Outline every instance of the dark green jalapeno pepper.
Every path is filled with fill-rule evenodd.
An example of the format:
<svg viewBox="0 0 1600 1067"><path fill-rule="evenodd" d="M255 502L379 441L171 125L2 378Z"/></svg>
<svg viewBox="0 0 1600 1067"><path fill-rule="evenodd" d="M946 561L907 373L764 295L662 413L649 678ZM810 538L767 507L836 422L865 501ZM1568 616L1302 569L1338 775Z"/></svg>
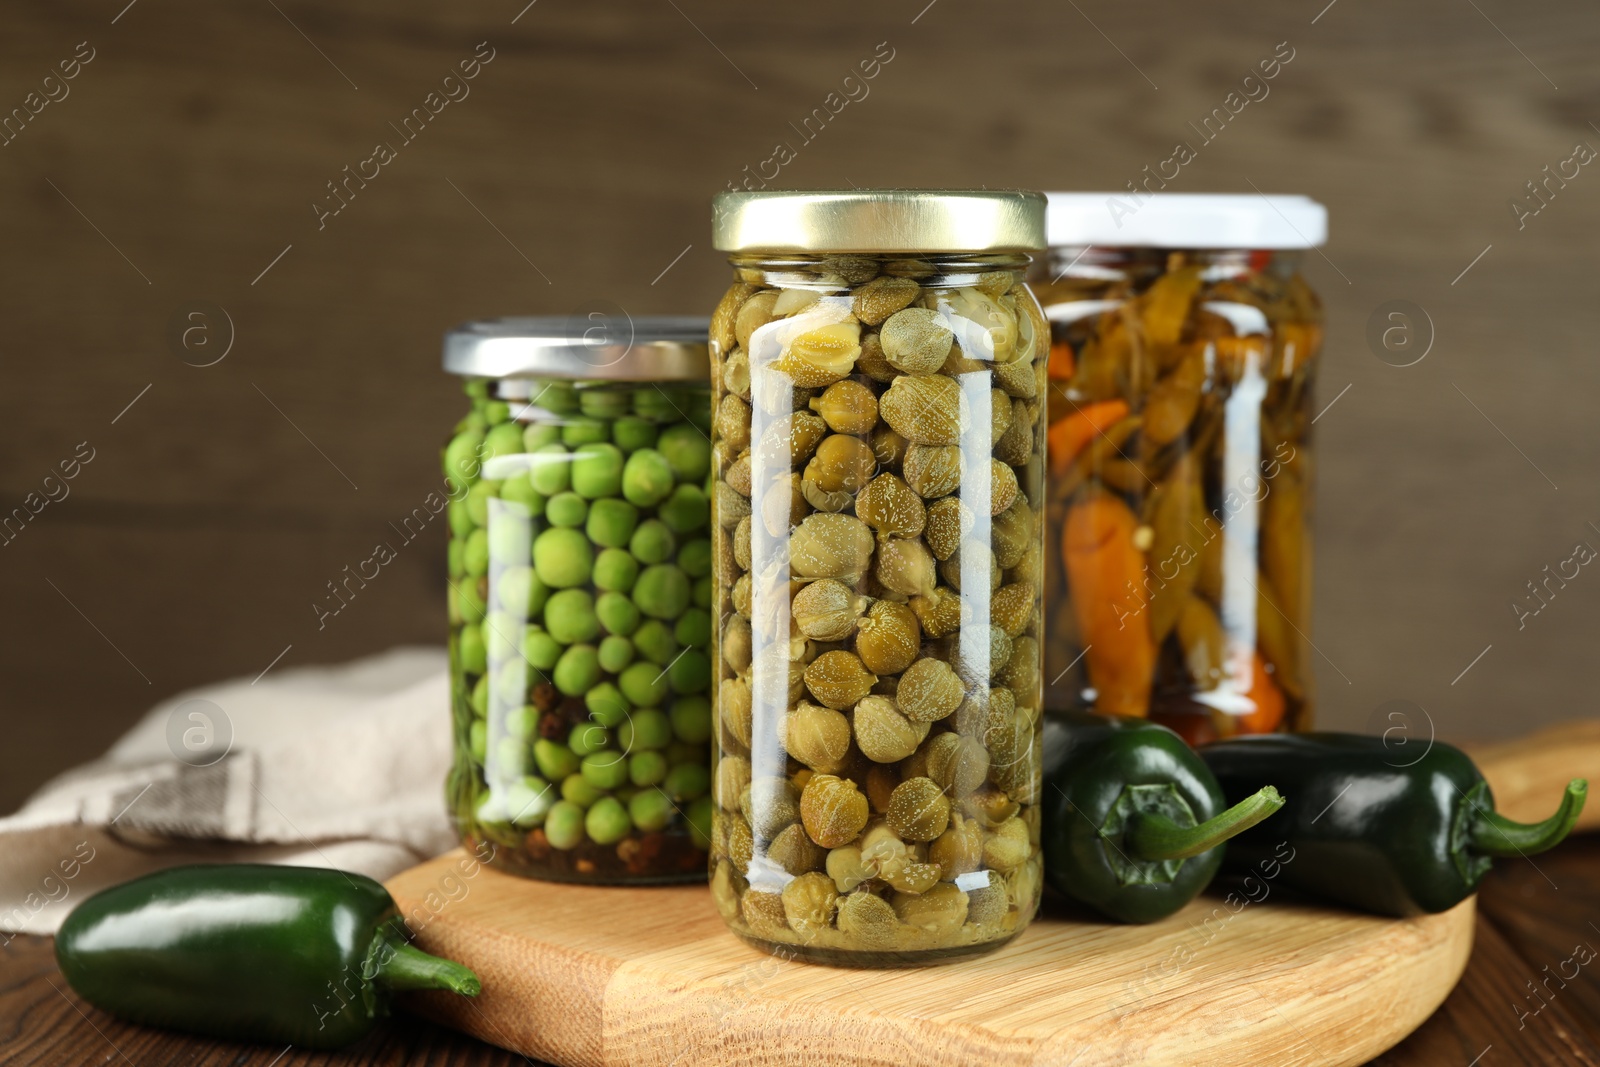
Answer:
<svg viewBox="0 0 1600 1067"><path fill-rule="evenodd" d="M481 991L477 976L464 966L423 953L411 945L388 892L370 877L327 869L261 865L202 865L169 869L102 891L82 903L66 920L56 938L56 958L69 985L93 1005L123 1019L217 1037L291 1044L309 1048L338 1048L363 1037L388 1011L388 993L398 990L445 989L472 996Z"/></svg>
<svg viewBox="0 0 1600 1067"><path fill-rule="evenodd" d="M1145 720L1069 712L1047 718L1044 725L1042 831L1045 880L1053 889L1110 917L1127 922L1150 922L1175 913L1207 887L1222 861L1222 843L1276 811L1284 803L1270 785L1226 810L1222 790L1204 763L1174 731Z"/></svg>
<svg viewBox="0 0 1600 1067"><path fill-rule="evenodd" d="M1199 750L1229 798L1244 797L1269 779L1285 787L1290 798L1284 809L1230 844L1228 869L1246 870L1285 842L1293 851L1281 874L1285 883L1317 897L1380 914L1399 916L1446 911L1473 893L1496 857L1533 855L1554 846L1571 832L1586 799L1586 782L1578 778L1569 783L1554 815L1538 824L1519 824L1495 813L1490 788L1468 756L1446 743L1391 745L1379 736L1322 733L1241 737L1208 745Z"/></svg>

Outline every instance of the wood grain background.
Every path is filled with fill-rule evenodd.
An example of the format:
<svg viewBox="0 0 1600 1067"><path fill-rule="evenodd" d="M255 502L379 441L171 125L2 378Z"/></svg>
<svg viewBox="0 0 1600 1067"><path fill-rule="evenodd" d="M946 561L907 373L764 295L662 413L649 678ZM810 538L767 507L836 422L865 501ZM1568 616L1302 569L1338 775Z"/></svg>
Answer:
<svg viewBox="0 0 1600 1067"><path fill-rule="evenodd" d="M1501 736L1592 711L1592 650L1600 628L1600 579L1581 571L1520 628L1512 603L1584 541L1600 547L1595 435L1599 171L1588 165L1519 229L1508 202L1581 143L1600 147L1600 26L1590 5L1451 0L1177 4L973 4L951 0L749 5L706 0L391 2L67 0L9 4L0 20L0 114L10 113L86 40L95 57L0 150L0 504L14 508L85 441L95 458L0 550L0 812L50 775L97 752L158 698L213 679L312 663L442 636L442 529L429 530L320 631L311 604L345 565L364 559L436 482L436 444L462 407L439 363L440 331L474 315L570 312L604 299L634 314L709 311L725 273L707 243L708 197L789 141L798 151L774 184L1119 188L1186 139L1199 148L1172 190L1305 192L1330 205L1333 237L1305 268L1329 307L1319 445L1316 641L1322 723L1361 729L1388 700L1412 701L1444 735ZM1401 369L1378 360L1364 338L1375 308L1401 298L1423 307L1436 335L1424 361ZM1283 41L1295 52L1269 90L1204 146L1190 128ZM391 130L485 40L494 58L409 144ZM313 204L381 139L400 145L396 157L320 230ZM883 43L893 57L810 142L793 129ZM198 300L224 308L234 344L214 366L229 327L213 312L206 350L173 344L168 325Z"/></svg>

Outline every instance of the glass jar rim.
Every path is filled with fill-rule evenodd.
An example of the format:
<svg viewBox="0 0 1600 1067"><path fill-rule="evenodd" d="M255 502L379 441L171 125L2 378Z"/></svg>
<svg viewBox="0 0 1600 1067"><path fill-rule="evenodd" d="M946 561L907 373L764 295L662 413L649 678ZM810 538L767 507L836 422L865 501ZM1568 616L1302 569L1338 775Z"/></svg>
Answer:
<svg viewBox="0 0 1600 1067"><path fill-rule="evenodd" d="M709 318L690 316L634 317L617 309L562 316L507 317L466 322L444 334L443 369L462 376L497 378L533 376L575 380L664 381L706 381L709 377Z"/></svg>
<svg viewBox="0 0 1600 1067"><path fill-rule="evenodd" d="M1040 193L1022 190L948 189L838 189L801 191L737 191L720 193L713 199L713 247L724 252L807 252L871 254L1009 251L1026 252L1044 248L1045 197Z"/></svg>

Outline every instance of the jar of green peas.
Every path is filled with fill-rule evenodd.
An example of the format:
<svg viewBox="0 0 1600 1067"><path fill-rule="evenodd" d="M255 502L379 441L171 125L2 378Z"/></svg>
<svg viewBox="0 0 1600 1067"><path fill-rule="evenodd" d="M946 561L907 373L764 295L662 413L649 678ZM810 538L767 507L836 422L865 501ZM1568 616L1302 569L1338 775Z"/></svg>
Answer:
<svg viewBox="0 0 1600 1067"><path fill-rule="evenodd" d="M469 323L445 335L444 368L463 377L472 410L457 425L441 456L450 485L448 562L451 684L455 760L447 785L448 803L463 843L493 855L492 864L514 873L555 880L614 884L703 880L711 816L709 778L712 546L709 527L710 421L706 319L597 317L519 318Z"/></svg>

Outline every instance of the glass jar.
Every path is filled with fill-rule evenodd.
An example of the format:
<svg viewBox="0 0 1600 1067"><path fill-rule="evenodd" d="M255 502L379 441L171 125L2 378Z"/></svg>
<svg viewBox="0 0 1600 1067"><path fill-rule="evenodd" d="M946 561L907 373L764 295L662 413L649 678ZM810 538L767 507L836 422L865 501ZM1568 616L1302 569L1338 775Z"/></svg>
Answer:
<svg viewBox="0 0 1600 1067"><path fill-rule="evenodd" d="M469 323L445 335L444 368L464 377L472 408L442 452L449 491L449 640L455 757L447 788L450 810L464 845L492 843L492 865L514 873L559 881L641 883L703 880L711 821L709 792L711 583L709 402L705 319L578 320L523 318Z"/></svg>
<svg viewBox="0 0 1600 1067"><path fill-rule="evenodd" d="M1311 433L1313 380L1323 332L1320 302L1298 272L1301 251L1325 240L1326 211L1319 203L1295 196L1049 194L1049 257L1036 268L1035 285L1051 325L1047 593L1046 705L1149 717L1200 743L1221 736L1308 728L1311 720Z"/></svg>
<svg viewBox="0 0 1600 1067"><path fill-rule="evenodd" d="M712 316L714 526L718 617L713 694L717 717L711 890L724 920L744 940L782 956L859 966L915 965L992 949L1023 929L1036 910L1041 879L1039 844L1043 423L1048 327L1022 275L1042 232L1042 197L1025 193L858 191L813 194L729 193L715 200L715 243L734 264L734 281Z"/></svg>

